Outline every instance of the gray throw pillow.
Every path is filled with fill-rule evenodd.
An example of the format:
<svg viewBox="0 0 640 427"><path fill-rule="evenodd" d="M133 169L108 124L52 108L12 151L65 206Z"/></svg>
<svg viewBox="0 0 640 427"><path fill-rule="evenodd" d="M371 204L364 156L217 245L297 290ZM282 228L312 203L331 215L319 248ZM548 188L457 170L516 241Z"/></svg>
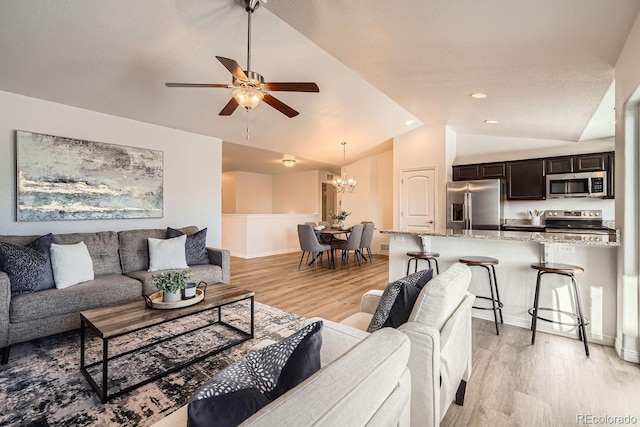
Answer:
<svg viewBox="0 0 640 427"><path fill-rule="evenodd" d="M210 262L206 248L206 243L207 227L195 233L187 236L185 247L186 261L188 265L196 265L209 264ZM181 231L170 227L167 227L166 237L167 239L181 236L185 233Z"/></svg>
<svg viewBox="0 0 640 427"><path fill-rule="evenodd" d="M411 312L420 292L427 282L433 278L433 271L429 269L419 271L409 276L400 279L388 285L384 291L379 303L367 329L367 332L373 332L384 327L389 327L396 328L408 321Z"/></svg>
<svg viewBox="0 0 640 427"><path fill-rule="evenodd" d="M50 255L50 247L52 243L56 243L55 237L51 233L38 238L25 246L9 244L10 243L0 243L0 269L9 275L12 295L24 293L29 293L55 287Z"/></svg>

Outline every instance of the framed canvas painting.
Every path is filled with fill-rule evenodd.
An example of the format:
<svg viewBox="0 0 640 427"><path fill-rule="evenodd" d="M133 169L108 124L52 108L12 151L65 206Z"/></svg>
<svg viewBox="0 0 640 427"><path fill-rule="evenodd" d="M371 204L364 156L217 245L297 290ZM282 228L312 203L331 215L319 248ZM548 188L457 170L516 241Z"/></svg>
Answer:
<svg viewBox="0 0 640 427"><path fill-rule="evenodd" d="M20 131L16 131L17 187L17 221L83 220L147 218L158 218L163 216L163 152L154 150Z"/></svg>

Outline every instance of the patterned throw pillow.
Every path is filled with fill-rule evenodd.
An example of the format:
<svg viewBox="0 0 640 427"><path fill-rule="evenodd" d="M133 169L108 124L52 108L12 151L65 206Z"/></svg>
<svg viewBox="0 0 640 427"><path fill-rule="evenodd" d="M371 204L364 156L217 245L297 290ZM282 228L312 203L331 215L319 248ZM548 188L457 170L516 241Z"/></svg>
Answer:
<svg viewBox="0 0 640 427"><path fill-rule="evenodd" d="M209 264L210 262L206 248L206 243L207 227L195 233L187 236L185 247L186 259L188 265L196 265ZM168 227L167 226L166 238L173 238L178 237L184 234L182 231Z"/></svg>
<svg viewBox="0 0 640 427"><path fill-rule="evenodd" d="M38 238L25 246L15 245L7 243L0 243L0 270L4 271L9 276L12 295L34 292L55 287L50 255L50 247L52 243L56 243L55 237L51 233Z"/></svg>
<svg viewBox="0 0 640 427"><path fill-rule="evenodd" d="M433 278L433 270L429 269L419 271L411 275L398 280L388 285L384 291L379 303L367 329L367 332L373 332L384 327L389 327L396 328L407 322L420 292L427 282Z"/></svg>
<svg viewBox="0 0 640 427"><path fill-rule="evenodd" d="M320 369L320 350L322 343L321 333L323 325L321 320L308 325L284 340L251 353L244 358L222 370L197 390L190 400L188 407L188 423L189 427L215 426L219 427L236 426L290 389L296 386Z"/></svg>

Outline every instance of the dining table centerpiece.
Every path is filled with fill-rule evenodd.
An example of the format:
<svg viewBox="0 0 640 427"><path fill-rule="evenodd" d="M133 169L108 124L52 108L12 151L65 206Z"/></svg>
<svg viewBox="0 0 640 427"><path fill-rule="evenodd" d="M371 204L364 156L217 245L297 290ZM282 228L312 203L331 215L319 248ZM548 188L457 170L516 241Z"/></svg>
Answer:
<svg viewBox="0 0 640 427"><path fill-rule="evenodd" d="M333 220L333 227L336 228L343 228L345 219L352 213L344 210L342 210L338 212L337 213L332 211L328 214L329 218Z"/></svg>

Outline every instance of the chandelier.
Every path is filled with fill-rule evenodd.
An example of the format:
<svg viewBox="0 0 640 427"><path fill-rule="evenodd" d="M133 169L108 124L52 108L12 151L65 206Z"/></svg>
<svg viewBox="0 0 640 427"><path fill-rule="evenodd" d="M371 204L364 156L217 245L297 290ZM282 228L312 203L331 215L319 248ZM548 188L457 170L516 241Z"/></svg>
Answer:
<svg viewBox="0 0 640 427"><path fill-rule="evenodd" d="M349 178L348 180L346 177L346 146L347 142L343 141L341 144L343 147L343 165L342 169L341 178L333 180L333 184L336 188L336 192L340 193L344 193L348 192L350 193L354 192L357 184L357 179Z"/></svg>

